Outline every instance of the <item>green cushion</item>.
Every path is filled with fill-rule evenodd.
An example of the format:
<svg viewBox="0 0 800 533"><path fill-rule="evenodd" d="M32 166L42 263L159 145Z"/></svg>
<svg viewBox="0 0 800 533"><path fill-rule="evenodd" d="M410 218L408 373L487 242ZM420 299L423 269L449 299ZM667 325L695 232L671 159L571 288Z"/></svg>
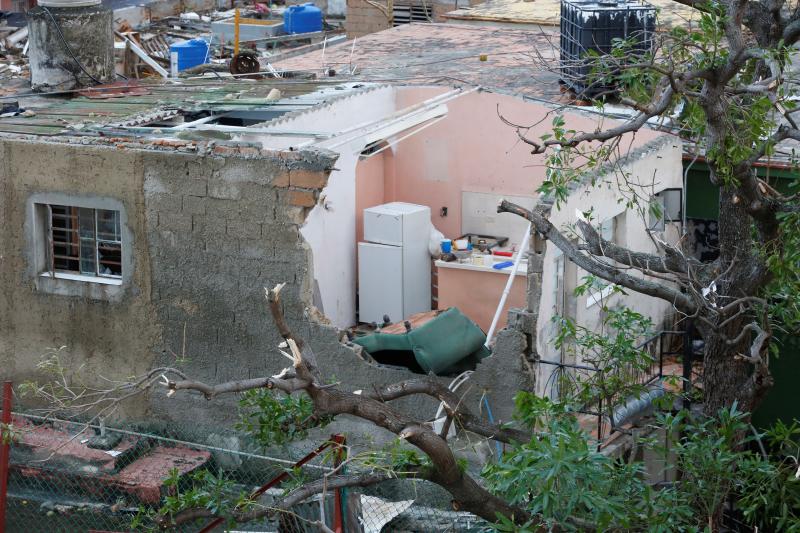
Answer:
<svg viewBox="0 0 800 533"><path fill-rule="evenodd" d="M460 312L457 308L452 307L410 332L396 335L392 334L376 333L355 339L355 343L361 345L369 354L385 350L404 351L413 351L416 361L426 373L440 374L449 369L455 368L457 364L468 358L479 360L489 355L489 351L484 345L486 337L482 330L471 320Z"/></svg>

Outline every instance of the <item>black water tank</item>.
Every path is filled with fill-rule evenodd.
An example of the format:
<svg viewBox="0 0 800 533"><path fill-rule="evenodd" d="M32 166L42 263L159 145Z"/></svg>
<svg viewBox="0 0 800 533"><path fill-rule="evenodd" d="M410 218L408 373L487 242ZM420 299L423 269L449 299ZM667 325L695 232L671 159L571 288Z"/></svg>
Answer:
<svg viewBox="0 0 800 533"><path fill-rule="evenodd" d="M613 84L608 81L592 79L592 63L597 60L586 55L591 49L601 55L610 54L615 39L630 40L634 42L632 58L636 57L636 52L643 53L651 50L653 46L656 21L656 9L652 5L636 0L607 1L561 0L560 30L561 82L580 96L591 97L613 90Z"/></svg>

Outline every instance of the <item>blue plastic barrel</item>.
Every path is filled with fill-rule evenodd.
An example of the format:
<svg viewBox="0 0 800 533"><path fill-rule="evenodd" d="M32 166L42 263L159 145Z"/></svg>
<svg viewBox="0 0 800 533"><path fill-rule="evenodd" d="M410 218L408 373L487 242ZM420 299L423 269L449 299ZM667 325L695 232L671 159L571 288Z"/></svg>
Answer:
<svg viewBox="0 0 800 533"><path fill-rule="evenodd" d="M202 39L194 39L186 41L178 42L170 45L170 53L177 53L177 69L181 71L207 62L209 47L208 43Z"/></svg>
<svg viewBox="0 0 800 533"><path fill-rule="evenodd" d="M290 6L284 11L284 31L289 34L297 34L322 31L323 26L322 21L322 11L312 3L306 3L306 4Z"/></svg>

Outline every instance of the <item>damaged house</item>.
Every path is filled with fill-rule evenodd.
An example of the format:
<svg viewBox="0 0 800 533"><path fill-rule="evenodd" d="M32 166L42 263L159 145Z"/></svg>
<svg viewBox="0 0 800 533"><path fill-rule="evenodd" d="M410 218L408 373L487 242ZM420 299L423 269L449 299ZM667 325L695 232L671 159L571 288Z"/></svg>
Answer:
<svg viewBox="0 0 800 533"><path fill-rule="evenodd" d="M55 347L67 366L82 379L136 375L154 367L179 365L198 379L213 382L269 374L282 365L277 333L266 316L263 287L285 282L285 311L291 325L312 343L324 372L355 388L393 382L418 369L402 359L372 357L350 340L383 319L359 314L366 308L404 300L413 291L416 304L385 311L390 322L400 325L415 313L454 307L486 332L512 270L495 265L516 261L526 236L526 221L495 209L502 198L546 210L556 225L572 224L576 211L591 212L606 236L641 250L653 245L644 227L620 200L619 172L656 195L681 187L681 147L674 137L644 130L626 140L626 149L607 170L602 188L579 187L558 207L535 192L545 176L545 166L497 115L517 123L541 123L527 133L533 137L547 133L552 106L478 88L279 80L253 82L205 79L171 84L143 84L122 99L110 94L66 98L24 97L18 106L31 112L0 120L0 169L3 255L0 359L9 376L18 382L41 377L36 364ZM531 254L523 254L489 356L473 364L468 402L487 397L497 419L509 420L516 390L546 383L547 376L530 374L536 359L560 360L551 342L554 315L562 314L592 328L601 317L601 297L629 305L660 323L669 311L664 303L637 294L611 295L608 288L577 298L570 293L585 275L534 235ZM168 398L158 391L132 402L124 414L129 420L151 415L208 429L236 419L235 410L209 409L187 394ZM444 261L430 244L432 235L457 242L475 235L474 247L498 244L478 259ZM589 112L563 112L568 128L594 130L599 119ZM412 275L397 271L403 249L425 259ZM660 239L675 240L679 232L669 221L657 228ZM412 407L433 417L436 403L415 397ZM370 242L388 256L366 262Z"/></svg>

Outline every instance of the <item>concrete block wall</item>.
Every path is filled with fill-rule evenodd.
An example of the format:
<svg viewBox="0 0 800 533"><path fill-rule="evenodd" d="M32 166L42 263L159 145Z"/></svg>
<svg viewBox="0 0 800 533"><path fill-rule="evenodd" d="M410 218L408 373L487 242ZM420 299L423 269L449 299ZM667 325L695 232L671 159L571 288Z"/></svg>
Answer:
<svg viewBox="0 0 800 533"><path fill-rule="evenodd" d="M359 37L393 27L393 19L376 6L364 0L347 0L347 8L345 26L348 38ZM476 5L484 0L462 0L458 2L454 0L425 0L432 14L432 22L448 22L444 15L460 7ZM388 7L390 16L392 12L391 5L397 5L422 4L423 0L397 0L392 3L379 0L379 4Z"/></svg>
<svg viewBox="0 0 800 533"><path fill-rule="evenodd" d="M144 165L144 193L156 312L163 329L162 343L156 351L155 365L171 366L185 359L193 377L210 383L273 374L285 366L285 360L276 349L279 338L267 310L263 288L287 282L283 295L286 315L298 328L311 301L312 277L310 252L298 230L310 208L314 206L336 158L334 154L315 152L264 152L255 147L219 144L205 157L164 152L150 155ZM229 423L234 409L210 409L189 395L167 399L160 395L151 396L151 407L159 416L177 420L188 412L213 425Z"/></svg>
<svg viewBox="0 0 800 533"><path fill-rule="evenodd" d="M269 316L263 289L284 282L283 303L289 325L312 345L323 374L340 381L347 391L379 386L415 377L405 370L368 364L340 340L340 331L312 318L313 259L298 229L318 200L337 155L325 151L269 152L254 146L219 143L212 147L176 142L146 145L111 139L87 144L0 139L0 250L0 378L13 380L46 379L35 367L51 347L65 346L61 358L74 377L92 384L101 375L110 379L125 379L158 367L176 367L195 379L210 383L275 374L288 364L277 348L280 338ZM54 294L36 290L36 275L30 268L27 205L32 194L52 193L114 199L124 207L132 243L132 270L123 283L120 296L112 299L85 294L85 282L72 281L68 293ZM205 402L199 395L183 393L168 397L162 389L132 400L116 417L196 430L186 437L201 439L230 427L238 418L235 396ZM496 418L510 419L515 382L524 385L519 354L525 350L525 337L505 329L498 337L498 352L479 366L465 401L478 414L482 395L488 391ZM344 416L329 427L312 432L303 449L339 430L380 442L392 437L368 423ZM432 417L438 404L433 398L413 396L394 403L425 418Z"/></svg>
<svg viewBox="0 0 800 533"><path fill-rule="evenodd" d="M392 18L378 8L364 0L347 0L347 8L345 24L348 39L355 38L387 29L392 27ZM389 2L384 4L389 6Z"/></svg>

